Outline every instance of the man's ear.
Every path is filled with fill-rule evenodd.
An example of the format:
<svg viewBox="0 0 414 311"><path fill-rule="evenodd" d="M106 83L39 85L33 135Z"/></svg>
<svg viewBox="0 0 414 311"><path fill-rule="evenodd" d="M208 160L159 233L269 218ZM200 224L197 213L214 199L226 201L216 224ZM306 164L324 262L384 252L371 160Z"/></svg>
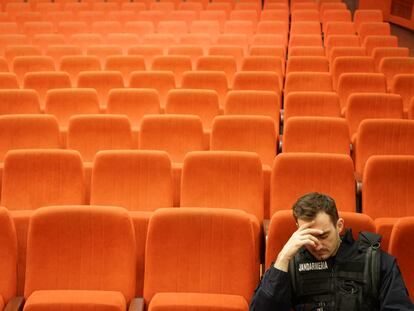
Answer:
<svg viewBox="0 0 414 311"><path fill-rule="evenodd" d="M338 233L341 234L344 229L344 220L343 218L339 218L337 222L337 227L336 225Z"/></svg>

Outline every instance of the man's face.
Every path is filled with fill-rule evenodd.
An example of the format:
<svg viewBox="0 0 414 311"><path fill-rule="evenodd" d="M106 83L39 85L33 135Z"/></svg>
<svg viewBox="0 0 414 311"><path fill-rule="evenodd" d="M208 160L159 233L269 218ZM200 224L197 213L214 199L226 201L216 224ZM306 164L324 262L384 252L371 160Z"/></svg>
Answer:
<svg viewBox="0 0 414 311"><path fill-rule="evenodd" d="M325 260L330 257L336 254L340 241L339 235L343 228L344 221L340 218L334 226L328 214L324 212L320 212L313 221L313 225L310 226L310 228L318 229L324 232L320 235L316 236L319 242L317 246L306 246L306 248L316 259L321 260ZM298 218L298 225L300 226L304 224L310 222Z"/></svg>

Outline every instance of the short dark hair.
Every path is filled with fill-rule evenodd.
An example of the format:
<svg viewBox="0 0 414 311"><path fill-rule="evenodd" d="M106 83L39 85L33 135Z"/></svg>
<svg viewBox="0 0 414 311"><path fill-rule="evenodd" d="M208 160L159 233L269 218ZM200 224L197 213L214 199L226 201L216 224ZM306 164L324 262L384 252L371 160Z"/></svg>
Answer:
<svg viewBox="0 0 414 311"><path fill-rule="evenodd" d="M315 219L318 213L324 212L328 215L335 226L339 218L335 202L331 197L325 194L314 192L303 195L303 196L298 199L292 207L293 215L296 221L300 219L308 221Z"/></svg>

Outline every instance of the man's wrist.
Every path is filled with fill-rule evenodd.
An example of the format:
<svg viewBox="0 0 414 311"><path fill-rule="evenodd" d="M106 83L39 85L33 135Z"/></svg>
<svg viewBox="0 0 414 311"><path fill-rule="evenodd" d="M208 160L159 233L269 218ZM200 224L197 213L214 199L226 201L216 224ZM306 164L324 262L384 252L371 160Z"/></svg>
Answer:
<svg viewBox="0 0 414 311"><path fill-rule="evenodd" d="M280 253L276 260L273 266L277 269L282 271L287 272L288 270L289 263L290 259L286 257L281 254Z"/></svg>

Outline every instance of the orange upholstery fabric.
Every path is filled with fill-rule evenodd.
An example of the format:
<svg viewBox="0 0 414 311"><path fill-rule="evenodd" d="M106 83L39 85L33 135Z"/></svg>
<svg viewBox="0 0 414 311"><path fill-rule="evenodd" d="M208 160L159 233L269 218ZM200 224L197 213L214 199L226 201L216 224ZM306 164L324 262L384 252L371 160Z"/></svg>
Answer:
<svg viewBox="0 0 414 311"><path fill-rule="evenodd" d="M19 86L16 74L7 72L0 72L0 89L18 89L19 87Z"/></svg>
<svg viewBox="0 0 414 311"><path fill-rule="evenodd" d="M395 224L399 219L399 217L381 217L374 220L376 228L376 233L380 235L381 235L381 249L388 252L389 251L389 247L390 239L393 228Z"/></svg>
<svg viewBox="0 0 414 311"><path fill-rule="evenodd" d="M234 79L233 86L233 90L258 90L273 91L280 95L282 87L283 76L275 72L267 71L240 71L235 74Z"/></svg>
<svg viewBox="0 0 414 311"><path fill-rule="evenodd" d="M378 47L398 47L398 37L396 36L392 36L388 35L384 36L378 35L374 35L370 36L366 36L362 44L366 49L367 56L368 55L372 55L373 50Z"/></svg>
<svg viewBox="0 0 414 311"><path fill-rule="evenodd" d="M353 163L350 157L345 155L335 154L299 153L281 153L275 159L272 170L270 195L271 202L270 215L280 210L289 209L300 196L310 192L319 192L326 193L335 199L337 207L339 211L345 211L354 212L356 208L355 203L355 183L353 167Z"/></svg>
<svg viewBox="0 0 414 311"><path fill-rule="evenodd" d="M387 22L365 22L361 24L360 25L358 29L357 29L361 42L364 42L364 40L367 36L374 35L391 35L391 28L389 23Z"/></svg>
<svg viewBox="0 0 414 311"><path fill-rule="evenodd" d="M277 93L270 91L244 90L240 90L238 91L229 91L227 95L224 110L224 114L229 115L261 115L270 117L274 120L277 132L279 127L280 98Z"/></svg>
<svg viewBox="0 0 414 311"><path fill-rule="evenodd" d="M166 152L158 151L134 151L101 151L97 153L94 163L92 175L91 200L91 204L98 205L106 205L121 206L131 211L151 211L161 207L172 207L172 181L171 162Z"/></svg>
<svg viewBox="0 0 414 311"><path fill-rule="evenodd" d="M235 295L227 295L221 294L221 295L206 293L157 293L152 299L148 310L155 311L164 311L168 310L172 311L187 310L198 310L206 308L212 311L248 311L248 306L246 301L243 297Z"/></svg>
<svg viewBox="0 0 414 311"><path fill-rule="evenodd" d="M119 88L123 88L124 84L123 77L121 73L117 71L88 71L79 73L77 81L77 87L86 88L94 88L98 93L99 102L101 107L104 108L107 106L108 94L111 89Z"/></svg>
<svg viewBox="0 0 414 311"><path fill-rule="evenodd" d="M19 56L15 57L12 63L12 67L13 71L17 76L20 81L22 81L25 74L29 72L50 71L54 71L55 67L54 62L52 58L47 56Z"/></svg>
<svg viewBox="0 0 414 311"><path fill-rule="evenodd" d="M254 241L251 223L247 214L242 211L222 209L191 208L187 209L182 208L178 209L162 209L155 212L149 223L147 240L144 300L151 310L152 300L157 293L182 293L174 297L182 303L193 301L200 301L197 295L209 294L214 295L209 304L213 306L217 303L226 307L231 302L240 307L241 299L249 300L258 280L258 275L255 264ZM240 298L229 300L228 294L240 297ZM206 302L210 302L210 299L202 299ZM165 300L161 299L160 303Z"/></svg>
<svg viewBox="0 0 414 311"><path fill-rule="evenodd" d="M88 71L101 70L101 66L99 58L97 56L77 55L69 55L67 56L63 56L60 61L60 70L67 72L70 76L72 83L72 85L76 85L77 78L79 73L83 71Z"/></svg>
<svg viewBox="0 0 414 311"><path fill-rule="evenodd" d="M0 276L1 274L0 283L0 310L3 310L3 305L7 303L12 297L16 295L17 281L17 240L15 228L12 218L6 208L0 206Z"/></svg>
<svg viewBox="0 0 414 311"><path fill-rule="evenodd" d="M38 209L31 217L28 231L25 297L30 299L31 295L39 290L83 290L116 291L121 293L127 302L135 296L136 247L134 230L132 221L126 210L118 207L106 206L52 206ZM56 300L74 300L79 297L69 293L58 294ZM85 300L96 302L96 294L90 297L84 293ZM45 294L40 297L47 300L50 296ZM120 296L118 295L116 304L120 304ZM114 296L109 300L114 303Z"/></svg>
<svg viewBox="0 0 414 311"><path fill-rule="evenodd" d="M186 71L192 71L192 65L190 56L181 55L167 55L163 56L155 56L152 61L151 70L159 70L172 71L174 74L177 86L181 85L182 74Z"/></svg>
<svg viewBox="0 0 414 311"><path fill-rule="evenodd" d="M285 124L282 148L284 152L313 152L350 154L350 140L348 126L345 120L341 118L323 117L290 117Z"/></svg>
<svg viewBox="0 0 414 311"><path fill-rule="evenodd" d="M215 90L219 97L219 102L222 107L228 90L228 79L225 73L220 71L197 71L187 72L183 74L182 84L182 88L197 89L206 89Z"/></svg>
<svg viewBox="0 0 414 311"><path fill-rule="evenodd" d="M258 155L253 153L247 152L212 151L208 152L192 152L187 155L184 161L182 177L181 198L181 207L207 207L240 209L256 216L260 222L263 218L263 187L262 166Z"/></svg>
<svg viewBox="0 0 414 311"><path fill-rule="evenodd" d="M334 62L337 57L348 56L346 57L353 56L358 56L356 57L366 56L366 52L364 47L334 47L330 50L329 59L330 63L332 66Z"/></svg>
<svg viewBox="0 0 414 311"><path fill-rule="evenodd" d="M322 72L321 73L307 72L294 72L286 75L285 85L284 92L285 96L291 92L296 91L313 91L330 92L333 90L332 85L332 77L330 73L326 73Z"/></svg>
<svg viewBox="0 0 414 311"><path fill-rule="evenodd" d="M345 108L347 101L349 97L352 93L386 93L386 79L384 75L379 73L343 73L339 78L337 89L338 94L340 97L341 108Z"/></svg>
<svg viewBox="0 0 414 311"><path fill-rule="evenodd" d="M409 49L405 47L377 47L379 48L374 48L372 52L372 57L374 58L375 66L376 71L379 71L379 67L381 60L385 57L408 57L409 55Z"/></svg>
<svg viewBox="0 0 414 311"><path fill-rule="evenodd" d="M346 108L346 119L348 123L351 138L353 143L356 137L354 137L362 120L372 118L378 119L379 118L392 118L403 119L403 105L401 97L395 94L369 93L354 93L349 96Z"/></svg>
<svg viewBox="0 0 414 311"><path fill-rule="evenodd" d="M120 292L114 291L108 291L78 290L36 290L30 295L25 304L24 311L50 311L58 309L64 311L73 311L77 310L94 311L125 311L127 306L124 296Z"/></svg>
<svg viewBox="0 0 414 311"><path fill-rule="evenodd" d="M99 102L96 90L88 88L76 88L72 89L56 89L48 91L46 95L45 106L45 113L54 115L57 117L60 127L67 129L69 119L72 115L81 114L95 114L99 113Z"/></svg>
<svg viewBox="0 0 414 311"><path fill-rule="evenodd" d="M273 121L270 117L264 116L217 116L214 121L212 131L210 149L215 150L244 151L255 152L260 156L262 163L268 166L271 166L277 151L277 139L278 135L275 130L275 126Z"/></svg>
<svg viewBox="0 0 414 311"><path fill-rule="evenodd" d="M71 84L69 76L66 72L29 72L24 76L23 83L23 88L28 89L35 89L39 96L41 107L44 108L44 104L45 98L47 91L51 89L64 88L70 88Z"/></svg>
<svg viewBox="0 0 414 311"><path fill-rule="evenodd" d="M358 72L373 73L374 71L374 61L372 57L362 56L339 56L341 57L336 57L332 64L332 68L331 70L333 79L334 89L337 89L340 76L344 73L354 72Z"/></svg>
<svg viewBox="0 0 414 311"><path fill-rule="evenodd" d="M161 107L165 107L165 104L167 93L170 89L174 89L176 87L174 74L172 72L164 71L136 71L131 74L129 83L129 87L134 88L152 88L157 90L159 94L160 98Z"/></svg>
<svg viewBox="0 0 414 311"><path fill-rule="evenodd" d="M414 233L414 217L407 217L399 220L394 227L391 235L390 248L390 253L398 258L398 262L405 282L411 298L414 294L414 270L412 264L412 259L414 255L414 249L406 246L410 245L411 241L410 237L412 237Z"/></svg>
<svg viewBox="0 0 414 311"><path fill-rule="evenodd" d="M399 120L395 119L383 120L379 119L377 120L365 120L361 122L356 140L355 155L355 168L358 179L361 179L363 174L365 165L370 156L377 155L414 155L414 121L410 120Z"/></svg>
<svg viewBox="0 0 414 311"><path fill-rule="evenodd" d="M127 116L134 130L138 130L140 126L143 117L147 114L157 114L161 112L160 103L160 97L157 90L148 88L149 89L141 88L142 89L134 88L123 88L110 90L108 97L108 105L106 110L108 114L123 114Z"/></svg>
<svg viewBox="0 0 414 311"><path fill-rule="evenodd" d="M363 183L362 196L363 200L362 205L363 212L369 215L374 219L381 217L399 217L410 216L414 214L414 209L411 202L414 199L414 195L411 190L414 185L414 180L410 177L414 172L414 155L380 155L376 156L372 155L366 163L363 179Z"/></svg>
<svg viewBox="0 0 414 311"><path fill-rule="evenodd" d="M140 131L139 144L140 149L144 149L163 150L167 151L173 162L180 162L182 163L187 152L204 149L203 138L203 132L201 120L198 116L186 115L148 115L143 118Z"/></svg>
<svg viewBox="0 0 414 311"><path fill-rule="evenodd" d="M1 201L1 205L5 206L10 210L29 210L36 209L42 206L57 204L84 204L84 191L83 168L79 153L71 150L42 150L12 150L6 156L4 162L3 180Z"/></svg>
<svg viewBox="0 0 414 311"><path fill-rule="evenodd" d="M290 117L297 116L309 116L340 117L340 108L339 97L336 93L332 92L292 92L288 94L285 98L284 107L284 121L286 122Z"/></svg>
<svg viewBox="0 0 414 311"><path fill-rule="evenodd" d="M9 114L36 114L40 113L40 109L39 98L35 90L23 90L8 89L4 90L0 90L0 115Z"/></svg>
<svg viewBox="0 0 414 311"><path fill-rule="evenodd" d="M54 116L46 115L22 114L24 115L6 115L0 116L0 130L1 134L0 141L0 161L3 161L6 154L9 150L16 149L27 149L40 148L51 149L60 148L60 136L58 124L56 119Z"/></svg>
<svg viewBox="0 0 414 311"><path fill-rule="evenodd" d="M379 65L379 71L383 73L386 76L388 89L391 89L394 77L398 74L414 74L414 57L407 57L401 56L403 57L383 57Z"/></svg>
<svg viewBox="0 0 414 311"><path fill-rule="evenodd" d="M129 82L130 74L135 71L145 70L145 59L143 56L135 55L112 55L107 57L105 65L105 70L118 71L122 73L124 80L124 84L127 85L128 80Z"/></svg>
<svg viewBox="0 0 414 311"><path fill-rule="evenodd" d="M290 56L287 63L286 74L293 72L301 72L305 71L312 72L329 72L329 63L327 58L323 56Z"/></svg>
<svg viewBox="0 0 414 311"><path fill-rule="evenodd" d="M289 205L289 210L280 210L273 215L269 226L269 232L267 240L266 253L266 268L268 268L276 258L278 254L293 233L297 228L292 212ZM369 216L362 214L351 212L340 212L338 216L344 219L345 228L352 228L353 238L357 240L359 231L364 231L375 232L375 226L373 221Z"/></svg>
<svg viewBox="0 0 414 311"><path fill-rule="evenodd" d="M72 116L69 120L67 142L67 148L78 150L82 157L83 161L92 161L97 151L101 150L120 149L130 149L132 145L131 125L127 117L123 115L96 115L80 115Z"/></svg>
<svg viewBox="0 0 414 311"><path fill-rule="evenodd" d="M402 97L404 109L404 113L407 114L407 113L410 108L410 100L411 102L413 95L414 97L414 75L412 74L399 74L395 76L394 77L392 84L391 92L397 94L398 94Z"/></svg>
<svg viewBox="0 0 414 311"><path fill-rule="evenodd" d="M354 20L355 28L357 31L362 23L373 22L382 22L383 20L383 11L379 10L378 10L357 9L354 13Z"/></svg>
<svg viewBox="0 0 414 311"><path fill-rule="evenodd" d="M219 114L219 99L217 94L214 90L180 89L176 89L174 90L170 90L167 96L167 99L165 111L168 114L189 114L198 115L202 121L204 130L211 130L214 117Z"/></svg>

